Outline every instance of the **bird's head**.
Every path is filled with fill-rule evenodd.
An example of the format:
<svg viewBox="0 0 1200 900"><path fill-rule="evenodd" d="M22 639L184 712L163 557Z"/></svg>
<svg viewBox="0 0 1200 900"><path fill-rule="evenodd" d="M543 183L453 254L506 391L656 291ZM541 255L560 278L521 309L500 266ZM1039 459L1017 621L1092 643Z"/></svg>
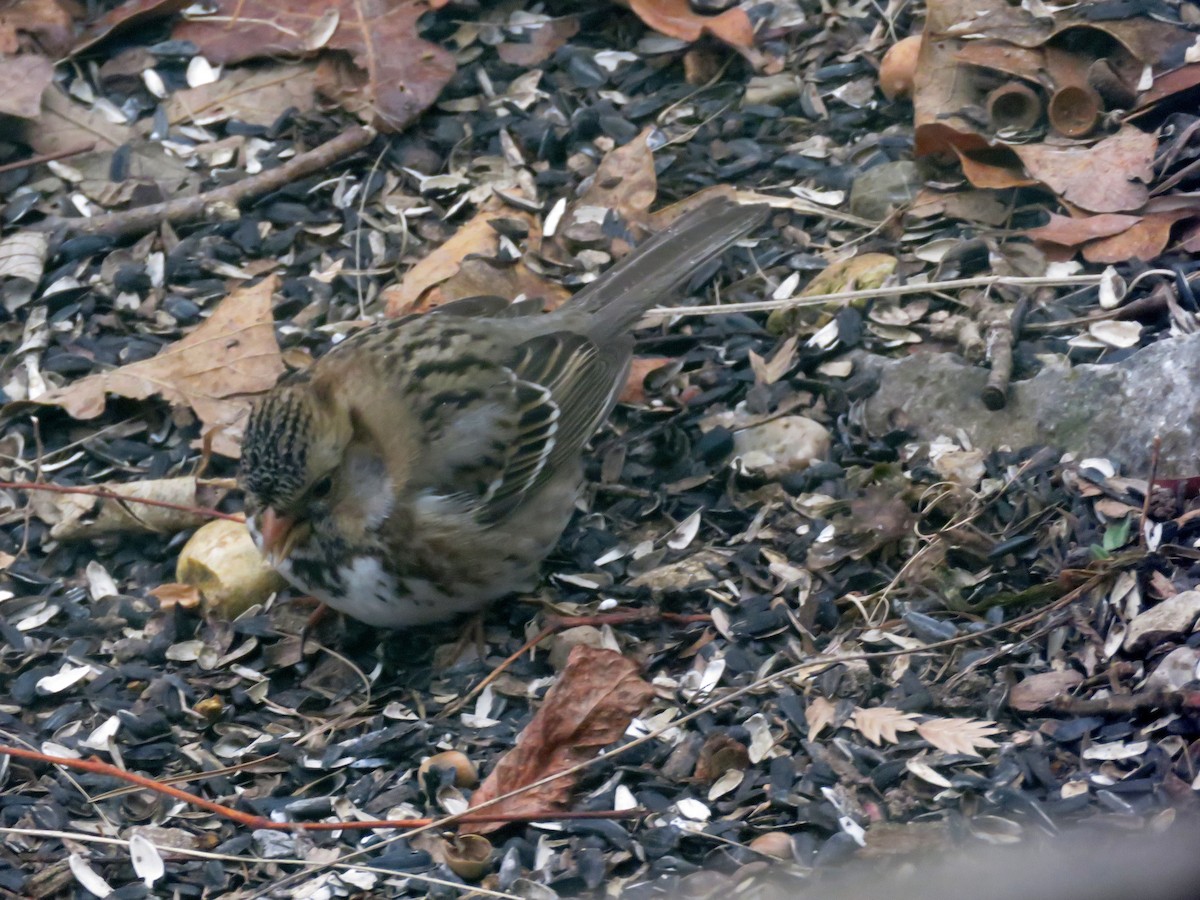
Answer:
<svg viewBox="0 0 1200 900"><path fill-rule="evenodd" d="M280 383L255 403L248 420L243 441L239 480L245 494L247 523L257 545L274 567L286 560L294 548L310 535L314 524L328 518L339 491L345 457L354 434L350 411L326 388L301 375Z"/></svg>

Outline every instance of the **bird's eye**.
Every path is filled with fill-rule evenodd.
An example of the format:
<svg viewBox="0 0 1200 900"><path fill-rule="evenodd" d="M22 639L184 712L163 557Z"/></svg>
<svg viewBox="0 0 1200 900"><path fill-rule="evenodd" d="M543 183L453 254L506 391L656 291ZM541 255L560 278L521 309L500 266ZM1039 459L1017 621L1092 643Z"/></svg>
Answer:
<svg viewBox="0 0 1200 900"><path fill-rule="evenodd" d="M320 500L328 497L332 489L333 483L332 477L328 475L315 482L311 489L310 496L314 499Z"/></svg>

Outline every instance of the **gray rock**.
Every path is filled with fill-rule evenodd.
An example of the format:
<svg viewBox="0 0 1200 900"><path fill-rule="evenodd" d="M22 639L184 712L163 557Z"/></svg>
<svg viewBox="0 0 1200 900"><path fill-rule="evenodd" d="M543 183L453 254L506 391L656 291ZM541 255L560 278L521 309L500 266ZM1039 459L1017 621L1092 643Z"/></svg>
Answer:
<svg viewBox="0 0 1200 900"><path fill-rule="evenodd" d="M1145 686L1148 691L1177 691L1188 683L1197 679L1197 670L1200 665L1200 649L1184 646L1173 650L1165 656L1148 678Z"/></svg>
<svg viewBox="0 0 1200 900"><path fill-rule="evenodd" d="M1200 615L1200 591L1190 590L1178 594L1137 615L1129 622L1123 646L1127 651L1136 653L1146 649L1163 640L1190 633Z"/></svg>
<svg viewBox="0 0 1200 900"><path fill-rule="evenodd" d="M823 460L829 453L831 439L829 431L818 423L803 416L785 416L737 431L734 438L734 452L741 469L757 472L769 479L774 480L809 467L815 461Z"/></svg>
<svg viewBox="0 0 1200 900"><path fill-rule="evenodd" d="M922 441L942 435L954 436L960 428L977 448L988 451L1004 445L1014 449L1044 443L1083 457L1104 456L1121 465L1126 474L1143 475L1148 471L1150 450L1156 434L1162 438L1160 477L1181 477L1196 473L1200 410L1196 385L1200 384L1200 334L1162 340L1119 362L1044 369L1033 378L1013 383L1006 409L989 411L979 399L989 371L948 353L919 353L899 360L859 357L859 362L879 382L879 390L866 403L866 426L877 435L898 426L908 428Z"/></svg>

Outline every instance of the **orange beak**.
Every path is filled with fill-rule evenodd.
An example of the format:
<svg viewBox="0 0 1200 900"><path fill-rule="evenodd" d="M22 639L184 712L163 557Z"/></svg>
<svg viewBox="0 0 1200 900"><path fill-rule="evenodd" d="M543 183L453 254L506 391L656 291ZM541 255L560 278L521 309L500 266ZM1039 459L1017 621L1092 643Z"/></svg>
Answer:
<svg viewBox="0 0 1200 900"><path fill-rule="evenodd" d="M262 539L262 549L271 567L278 567L289 555L296 537L294 518L277 514L275 510L269 507L262 512L259 528Z"/></svg>

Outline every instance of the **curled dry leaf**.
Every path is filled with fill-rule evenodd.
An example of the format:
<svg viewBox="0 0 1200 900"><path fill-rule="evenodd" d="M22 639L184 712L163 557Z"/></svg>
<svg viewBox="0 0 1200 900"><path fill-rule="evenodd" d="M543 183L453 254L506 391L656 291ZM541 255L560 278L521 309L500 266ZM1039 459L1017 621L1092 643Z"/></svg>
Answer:
<svg viewBox="0 0 1200 900"><path fill-rule="evenodd" d="M53 80L54 63L38 53L23 53L11 56L0 54L0 113L26 119L36 119L40 113L42 94Z"/></svg>
<svg viewBox="0 0 1200 900"><path fill-rule="evenodd" d="M77 419L91 419L103 413L108 393L136 399L159 395L175 406L190 406L207 430L215 429L212 451L235 458L240 452L238 443L251 395L270 389L284 370L274 330L271 297L278 281L272 276L250 287L233 292L221 302L210 318L183 339L151 358L86 378L33 399L38 404L59 406Z"/></svg>
<svg viewBox="0 0 1200 900"><path fill-rule="evenodd" d="M639 676L636 664L613 651L579 645L572 650L566 668L511 751L505 754L471 799L473 809L490 800L566 770L589 759L623 735L633 717L654 697L654 689ZM535 787L488 807L489 812L515 814L565 809L576 778L565 776L542 786ZM464 832L487 833L502 827L503 822L463 825Z"/></svg>
<svg viewBox="0 0 1200 900"><path fill-rule="evenodd" d="M201 482L190 476L174 478L122 483L104 483L94 486L132 499L128 502L82 494L69 494L30 490L30 505L36 515L51 526L51 537L57 540L89 539L116 533L146 533L171 534L199 526L210 519L201 512L167 508L139 503L132 498L170 503L199 510L215 506L224 495L224 490Z"/></svg>
<svg viewBox="0 0 1200 900"><path fill-rule="evenodd" d="M445 864L458 876L468 881L477 881L490 871L493 848L488 839L478 834L467 834L457 835L445 849Z"/></svg>

